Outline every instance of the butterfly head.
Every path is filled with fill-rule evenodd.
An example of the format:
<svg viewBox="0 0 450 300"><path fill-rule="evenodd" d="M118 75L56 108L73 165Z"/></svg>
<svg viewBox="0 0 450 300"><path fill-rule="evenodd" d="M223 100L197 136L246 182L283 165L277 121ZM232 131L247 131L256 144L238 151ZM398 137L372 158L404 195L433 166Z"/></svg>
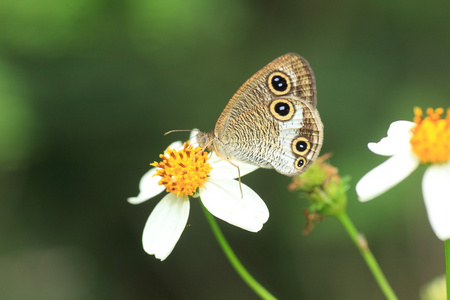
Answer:
<svg viewBox="0 0 450 300"><path fill-rule="evenodd" d="M205 149L211 149L211 146L214 140L214 136L213 131L207 132L202 132L198 131L196 138L197 142L198 142L199 146Z"/></svg>

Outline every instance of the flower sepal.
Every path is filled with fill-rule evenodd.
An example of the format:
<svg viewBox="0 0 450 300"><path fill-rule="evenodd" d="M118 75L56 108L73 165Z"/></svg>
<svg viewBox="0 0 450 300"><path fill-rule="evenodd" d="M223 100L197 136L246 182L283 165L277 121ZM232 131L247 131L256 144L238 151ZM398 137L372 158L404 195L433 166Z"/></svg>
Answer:
<svg viewBox="0 0 450 300"><path fill-rule="evenodd" d="M347 203L347 192L349 189L349 177L340 178L337 168L324 161L330 157L329 153L318 158L314 164L306 171L293 179L293 181L289 187L290 190L299 191L310 203L308 210L309 214L328 216L335 216L341 213L345 210Z"/></svg>

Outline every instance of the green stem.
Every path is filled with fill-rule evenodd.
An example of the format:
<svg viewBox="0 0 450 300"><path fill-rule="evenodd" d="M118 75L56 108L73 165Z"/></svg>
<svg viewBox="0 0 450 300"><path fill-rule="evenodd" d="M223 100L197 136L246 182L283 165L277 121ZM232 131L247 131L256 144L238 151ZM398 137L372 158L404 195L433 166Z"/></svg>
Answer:
<svg viewBox="0 0 450 300"><path fill-rule="evenodd" d="M361 254L365 260L369 268L387 299L391 300L398 299L385 277L380 267L375 258L371 252L368 246L366 241L363 236L359 234L357 230L345 211L344 211L336 216L342 224L359 250Z"/></svg>
<svg viewBox="0 0 450 300"><path fill-rule="evenodd" d="M218 225L214 218L205 207L201 204L206 217L215 236L218 242L224 253L236 271L241 277L248 285L251 289L263 299L276 299L273 295L268 292L265 288L256 281L244 267L236 256L231 248L227 242Z"/></svg>
<svg viewBox="0 0 450 300"><path fill-rule="evenodd" d="M445 252L446 270L446 284L447 296L447 300L450 300L450 239L444 242L445 244Z"/></svg>

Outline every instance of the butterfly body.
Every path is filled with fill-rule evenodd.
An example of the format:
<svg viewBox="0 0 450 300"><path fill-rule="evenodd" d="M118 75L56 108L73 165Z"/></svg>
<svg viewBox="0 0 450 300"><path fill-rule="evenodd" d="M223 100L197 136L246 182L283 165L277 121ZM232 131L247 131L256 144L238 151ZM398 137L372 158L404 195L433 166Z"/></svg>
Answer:
<svg viewBox="0 0 450 300"><path fill-rule="evenodd" d="M316 158L321 148L323 137L323 126L316 108L316 91L314 75L307 61L303 58L296 54L287 54L274 60L246 81L230 100L220 116L213 131L206 133L199 133L197 138L201 146L207 146L223 159L230 161L240 161L264 168L272 168L285 175L292 176L302 173Z"/></svg>

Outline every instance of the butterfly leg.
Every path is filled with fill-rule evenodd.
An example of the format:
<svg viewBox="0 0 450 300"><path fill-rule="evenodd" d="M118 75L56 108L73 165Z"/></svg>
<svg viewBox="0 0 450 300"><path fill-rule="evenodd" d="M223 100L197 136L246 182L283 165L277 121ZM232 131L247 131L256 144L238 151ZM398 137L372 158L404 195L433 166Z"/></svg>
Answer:
<svg viewBox="0 0 450 300"><path fill-rule="evenodd" d="M235 164L229 160L225 160L228 162L232 165L236 167L238 171L238 179L241 195L241 200L243 197L243 192L241 182L240 170L239 166Z"/></svg>

